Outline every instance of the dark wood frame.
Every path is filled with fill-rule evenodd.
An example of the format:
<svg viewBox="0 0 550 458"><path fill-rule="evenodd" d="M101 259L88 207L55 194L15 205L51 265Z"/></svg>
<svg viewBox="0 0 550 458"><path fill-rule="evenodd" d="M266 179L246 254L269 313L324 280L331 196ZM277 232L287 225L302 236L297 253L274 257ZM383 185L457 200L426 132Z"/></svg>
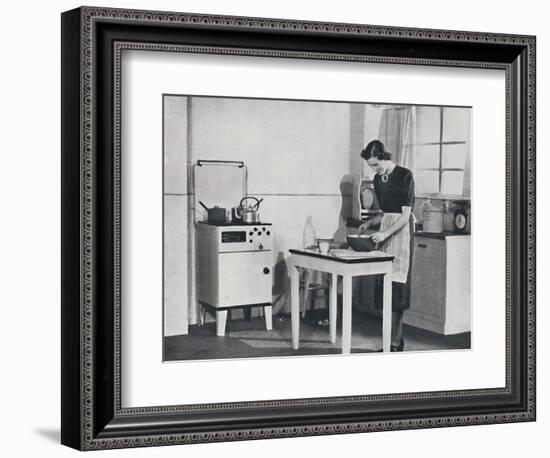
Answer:
<svg viewBox="0 0 550 458"><path fill-rule="evenodd" d="M535 37L526 36L238 17L233 17L82 7L62 14L62 444L82 450L388 430L525 421L535 420ZM120 54L123 49L137 49L331 60L343 60L502 69L506 71L506 145L507 165L506 188L506 315L507 382L505 388L329 398L135 408L122 408L120 402L120 148L119 140Z"/></svg>

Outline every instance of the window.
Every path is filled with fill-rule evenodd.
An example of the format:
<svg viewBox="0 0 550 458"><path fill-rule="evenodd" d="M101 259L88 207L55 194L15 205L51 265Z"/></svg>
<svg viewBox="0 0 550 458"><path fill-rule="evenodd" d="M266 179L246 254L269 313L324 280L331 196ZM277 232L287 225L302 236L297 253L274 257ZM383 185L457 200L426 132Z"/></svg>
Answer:
<svg viewBox="0 0 550 458"><path fill-rule="evenodd" d="M427 194L463 195L465 166L470 146L470 108L446 107L427 107L417 107L416 118L415 165L417 194Z"/></svg>

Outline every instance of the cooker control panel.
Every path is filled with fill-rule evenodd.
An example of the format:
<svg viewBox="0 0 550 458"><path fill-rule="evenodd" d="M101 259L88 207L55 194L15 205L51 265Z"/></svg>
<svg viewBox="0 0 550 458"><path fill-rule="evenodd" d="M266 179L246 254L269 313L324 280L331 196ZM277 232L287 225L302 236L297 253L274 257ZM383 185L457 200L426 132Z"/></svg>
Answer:
<svg viewBox="0 0 550 458"><path fill-rule="evenodd" d="M221 234L221 243L241 243L246 241L246 231L223 231Z"/></svg>
<svg viewBox="0 0 550 458"><path fill-rule="evenodd" d="M270 227L262 226L255 226L250 228L248 232L248 242L253 244L256 242L260 243L265 240L271 236L271 232Z"/></svg>
<svg viewBox="0 0 550 458"><path fill-rule="evenodd" d="M232 227L231 229L225 228L218 228L219 232L219 252L250 251L266 251L272 249L272 241L273 237L271 225L257 224L259 225L251 225Z"/></svg>

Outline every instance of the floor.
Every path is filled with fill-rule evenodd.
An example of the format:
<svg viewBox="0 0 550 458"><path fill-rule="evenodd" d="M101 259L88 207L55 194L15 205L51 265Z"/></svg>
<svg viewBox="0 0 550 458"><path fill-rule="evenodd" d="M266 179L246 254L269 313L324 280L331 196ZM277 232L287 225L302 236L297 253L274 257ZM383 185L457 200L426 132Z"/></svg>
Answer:
<svg viewBox="0 0 550 458"><path fill-rule="evenodd" d="M341 324L339 319L336 344L330 343L328 326L322 326L323 317L314 310L301 320L300 331L300 350L292 350L290 315L278 315L273 317L273 330L266 332L264 319L260 317L249 319L227 320L226 334L223 338L216 336L215 322L210 322L202 326L190 326L188 335L171 336L164 339L164 361L198 360L306 355L341 354ZM442 336L408 326L404 326L405 351L427 351L465 349L470 349L470 332L452 336ZM381 318L354 309L352 332L352 353L364 353L375 352L381 348Z"/></svg>

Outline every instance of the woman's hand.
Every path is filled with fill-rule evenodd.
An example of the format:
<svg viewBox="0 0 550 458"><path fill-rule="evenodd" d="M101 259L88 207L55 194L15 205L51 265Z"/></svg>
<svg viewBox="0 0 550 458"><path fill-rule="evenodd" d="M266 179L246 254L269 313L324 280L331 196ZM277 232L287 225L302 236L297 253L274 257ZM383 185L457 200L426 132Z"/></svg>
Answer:
<svg viewBox="0 0 550 458"><path fill-rule="evenodd" d="M372 240L376 243L382 243L387 239L387 235L383 232L377 232L373 234L372 235Z"/></svg>
<svg viewBox="0 0 550 458"><path fill-rule="evenodd" d="M359 234L362 234L367 231L370 226L370 221L366 221L364 222L358 226Z"/></svg>

